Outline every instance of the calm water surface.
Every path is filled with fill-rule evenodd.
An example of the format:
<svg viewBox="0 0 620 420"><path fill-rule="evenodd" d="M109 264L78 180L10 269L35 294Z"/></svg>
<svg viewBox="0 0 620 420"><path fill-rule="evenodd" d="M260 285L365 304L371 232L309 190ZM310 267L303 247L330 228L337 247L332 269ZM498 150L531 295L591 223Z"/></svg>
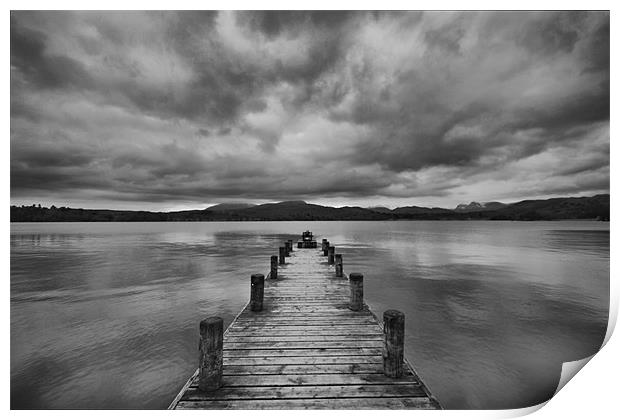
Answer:
<svg viewBox="0 0 620 420"><path fill-rule="evenodd" d="M576 222L399 221L390 222L69 223L11 224L11 408L165 408L196 367L198 322L205 316L220 315L227 325L248 300L250 273L268 271L269 257L285 239L297 239L299 232L310 228L319 238L328 237L344 256L345 272L359 271L365 274L365 299L378 314L393 307L406 313L406 355L445 408L515 408L536 404L550 397L557 386L562 362L583 358L598 350L606 332L609 302L609 222Z"/></svg>

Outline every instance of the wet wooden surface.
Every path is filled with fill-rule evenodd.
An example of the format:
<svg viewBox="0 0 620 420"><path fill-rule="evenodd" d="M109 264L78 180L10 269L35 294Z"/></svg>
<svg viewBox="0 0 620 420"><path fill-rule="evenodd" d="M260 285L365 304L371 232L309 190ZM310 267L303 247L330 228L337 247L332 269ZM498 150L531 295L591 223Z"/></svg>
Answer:
<svg viewBox="0 0 620 420"><path fill-rule="evenodd" d="M247 306L229 326L224 336L223 388L210 392L200 391L197 386L197 371L189 380L169 407L173 409L434 409L441 408L407 362L404 377L396 379L389 378L383 374L383 329L374 314L364 305L363 311L353 312L348 307L350 293L348 277L335 277L334 265L329 266L320 248L316 249L295 248L285 264L279 266L278 279L265 278L263 311L251 312Z"/></svg>

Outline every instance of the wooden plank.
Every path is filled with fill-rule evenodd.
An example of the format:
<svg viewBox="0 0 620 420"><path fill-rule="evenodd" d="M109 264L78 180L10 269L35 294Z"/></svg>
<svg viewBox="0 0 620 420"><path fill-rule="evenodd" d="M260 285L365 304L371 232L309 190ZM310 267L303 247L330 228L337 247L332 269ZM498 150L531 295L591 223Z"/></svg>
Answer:
<svg viewBox="0 0 620 420"><path fill-rule="evenodd" d="M332 363L336 364L351 363L382 363L383 361L382 356L358 355L349 355L345 356L332 356L300 357L288 357L284 356L270 357L246 357L242 358L228 357L224 356L224 363L231 365L269 365L292 364L328 364Z"/></svg>
<svg viewBox="0 0 620 420"><path fill-rule="evenodd" d="M249 341L243 341L230 343L225 341L224 346L224 350L231 349L259 349L282 348L297 348L301 349L332 348L345 348L374 347L382 349L384 348L384 344L382 340L362 340L354 341L348 340L320 342L310 341L300 341L282 342L278 340L273 341L263 341L259 342Z"/></svg>
<svg viewBox="0 0 620 420"><path fill-rule="evenodd" d="M271 320L259 321L241 320L235 323L234 327L241 327L252 326L256 327L265 326L320 326L325 328L330 327L359 326L377 326L376 322L374 322L363 320L344 320L340 322L333 322L332 320L323 318L317 319L283 319L275 318Z"/></svg>
<svg viewBox="0 0 620 420"><path fill-rule="evenodd" d="M302 332L305 334L317 334L325 331L328 329L323 325L257 325L235 325L230 330L231 333L247 332L258 332L262 333L290 331L297 332ZM377 325L367 324L361 325L354 324L350 325L333 325L328 328L329 332L350 333L366 333L371 332L381 334L382 330Z"/></svg>
<svg viewBox="0 0 620 420"><path fill-rule="evenodd" d="M380 356L382 353L382 349L377 347L365 348L356 347L342 348L284 349L238 349L230 347L223 352L224 359L252 357L250 358L265 357L276 357L280 356L285 357L317 357L340 356L361 356L365 355L374 356Z"/></svg>
<svg viewBox="0 0 620 420"><path fill-rule="evenodd" d="M247 319L252 319L261 320L274 318L277 319L282 319L287 317L290 319L298 318L305 319L321 318L326 319L332 319L333 321L337 321L343 318L357 319L362 318L368 320L373 319L371 315L366 311L362 311L356 312L348 310L340 310L334 311L328 315L293 312L286 313L285 311L272 312L272 311L253 314L252 315L244 314L241 318L242 320Z"/></svg>
<svg viewBox="0 0 620 420"><path fill-rule="evenodd" d="M186 392L181 401L203 400L201 401L236 399L240 400L245 399L318 398L383 397L422 397L427 396L418 384L405 384L395 383L388 385L376 385L372 384L358 385L290 386L274 387L269 386L251 387L223 387L215 391L206 393L194 387L190 387Z"/></svg>
<svg viewBox="0 0 620 420"><path fill-rule="evenodd" d="M326 331L342 333L366 333L370 332L380 334L382 333L382 329L376 325L368 324L361 325L354 323L355 324L343 325L333 325L328 328L324 325L271 325L267 324L263 325L236 325L231 328L230 333L255 332L268 333L272 331L278 332L295 331L312 334L320 333Z"/></svg>
<svg viewBox="0 0 620 420"><path fill-rule="evenodd" d="M297 375L236 375L223 377L223 386L228 387L282 386L323 385L353 385L376 384L388 385L394 383L419 385L417 379L412 375L405 376L397 379L388 378L383 373L363 374L358 374L354 375L347 373L345 374L331 374L315 375L311 374ZM196 377L190 386L194 388L198 386L198 380Z"/></svg>
<svg viewBox="0 0 620 420"><path fill-rule="evenodd" d="M427 397L404 397L387 398L380 397L376 398L329 398L266 400L242 400L220 401L181 401L177 406L178 409L227 409L250 410L264 409L275 410L330 409L328 410L346 409L351 410L404 409L412 408L421 409L437 409L436 405Z"/></svg>
<svg viewBox="0 0 620 420"><path fill-rule="evenodd" d="M299 305L289 304L283 305L267 303L263 307L271 313L283 313L292 312L299 313L297 312L308 313L348 313L349 309L346 303L330 305L309 305L297 304Z"/></svg>
<svg viewBox="0 0 620 420"><path fill-rule="evenodd" d="M224 376L237 375L269 375L273 374L277 375L284 374L290 375L299 374L312 374L316 375L331 374L359 374L370 373L383 374L383 363L346 363L342 364L332 364L290 365L256 365L258 366L244 365L237 366L229 365L224 365Z"/></svg>
<svg viewBox="0 0 620 420"><path fill-rule="evenodd" d="M377 335L287 335L267 335L263 336L259 335L227 335L226 339L227 343L245 342L251 341L256 342L271 342L275 341L286 342L304 342L302 341L311 342L324 342L341 341L346 339L351 340L384 340L381 335L375 334Z"/></svg>
<svg viewBox="0 0 620 420"><path fill-rule="evenodd" d="M350 299L348 294L325 295L327 294L305 295L295 295L292 293L285 295L272 293L269 290L269 300L274 303L300 302L321 303L339 303L346 302Z"/></svg>
<svg viewBox="0 0 620 420"><path fill-rule="evenodd" d="M283 330L260 331L232 331L226 336L231 338L236 337L246 337L249 339L271 337L303 337L310 336L319 338L320 337L331 337L335 336L342 337L365 337L382 338L382 334L374 330L368 331L361 329L358 331L349 331L345 330L337 331L329 331L329 334L322 334L318 331L313 332L309 331L307 334L301 329L298 331Z"/></svg>

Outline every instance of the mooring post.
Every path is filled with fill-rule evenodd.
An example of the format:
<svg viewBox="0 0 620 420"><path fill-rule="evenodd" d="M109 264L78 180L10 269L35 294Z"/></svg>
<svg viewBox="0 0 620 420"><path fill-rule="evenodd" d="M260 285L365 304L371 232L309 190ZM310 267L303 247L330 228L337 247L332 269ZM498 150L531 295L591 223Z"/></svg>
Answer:
<svg viewBox="0 0 620 420"><path fill-rule="evenodd" d="M363 275L360 273L350 273L349 275L351 295L350 301L349 308L354 311L359 311L363 309Z"/></svg>
<svg viewBox="0 0 620 420"><path fill-rule="evenodd" d="M384 366L384 374L389 377L396 378L403 376L404 356L404 314L396 310L388 310L383 313L384 333L384 352L383 356Z"/></svg>
<svg viewBox="0 0 620 420"><path fill-rule="evenodd" d="M251 274L251 288L250 307L251 311L257 312L261 311L263 306L264 288L264 274Z"/></svg>
<svg viewBox="0 0 620 420"><path fill-rule="evenodd" d="M343 263L342 254L335 254L335 269L336 277L342 277L343 275Z"/></svg>
<svg viewBox="0 0 620 420"><path fill-rule="evenodd" d="M326 247L327 239L322 239L322 248L321 246L322 251L325 251Z"/></svg>
<svg viewBox="0 0 620 420"><path fill-rule="evenodd" d="M335 246L329 246L328 249L328 264L334 264Z"/></svg>
<svg viewBox="0 0 620 420"><path fill-rule="evenodd" d="M323 249L323 254L324 256L328 256L328 253L329 241L327 241L326 240L325 245Z"/></svg>
<svg viewBox="0 0 620 420"><path fill-rule="evenodd" d="M290 252L294 251L293 250L293 240L288 240L287 243L288 243L289 251Z"/></svg>
<svg viewBox="0 0 620 420"><path fill-rule="evenodd" d="M284 243L285 255L286 257L290 257L290 254L289 243L287 242Z"/></svg>
<svg viewBox="0 0 620 420"><path fill-rule="evenodd" d="M272 255L270 261L270 278L273 279L277 279L278 263L278 256Z"/></svg>
<svg viewBox="0 0 620 420"><path fill-rule="evenodd" d="M212 317L204 319L200 323L200 334L199 349L200 353L199 366L199 389L202 391L214 391L221 387L222 383L223 361L223 319L219 317Z"/></svg>
<svg viewBox="0 0 620 420"><path fill-rule="evenodd" d="M279 264L285 264L285 260L286 252L285 247L279 247Z"/></svg>

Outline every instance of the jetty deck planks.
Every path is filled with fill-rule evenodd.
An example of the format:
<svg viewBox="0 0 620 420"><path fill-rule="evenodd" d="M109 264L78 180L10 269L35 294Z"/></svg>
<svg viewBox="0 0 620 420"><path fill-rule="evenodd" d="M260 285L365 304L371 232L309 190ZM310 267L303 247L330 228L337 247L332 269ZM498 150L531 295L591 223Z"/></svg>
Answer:
<svg viewBox="0 0 620 420"><path fill-rule="evenodd" d="M315 248L299 248L290 253L286 264L278 266L278 279L265 278L263 308L262 312L251 312L248 305L230 325L224 334L222 387L215 391L205 392L198 389L198 370L188 381L169 407L173 409L439 409L439 405L407 362L404 375L399 378L390 378L384 375L382 354L384 339L382 326L365 304L361 311L349 310L350 289L348 276L336 277L333 266L328 265L322 253Z"/></svg>

